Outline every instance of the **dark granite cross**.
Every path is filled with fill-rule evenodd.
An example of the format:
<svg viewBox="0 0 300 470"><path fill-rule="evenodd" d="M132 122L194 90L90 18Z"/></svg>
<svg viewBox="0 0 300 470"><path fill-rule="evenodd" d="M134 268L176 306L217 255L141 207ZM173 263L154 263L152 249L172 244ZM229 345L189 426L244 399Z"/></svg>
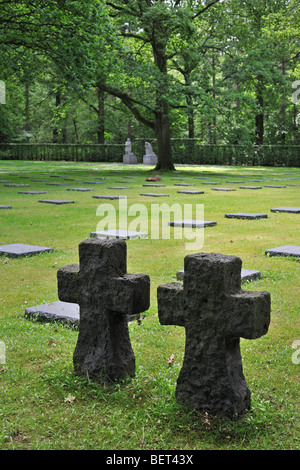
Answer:
<svg viewBox="0 0 300 470"><path fill-rule="evenodd" d="M250 393L243 372L240 351L240 337L251 339L257 338L267 333L270 321L270 294L266 292L248 292L241 290L241 258L217 254L196 253L185 257L184 264L184 283L171 283L159 286L157 292L159 322L164 325L175 325L184 326L186 330L186 341L184 362L177 381L176 396L178 401L200 411L212 414L224 414L230 417L239 416L250 408Z"/></svg>
<svg viewBox="0 0 300 470"><path fill-rule="evenodd" d="M125 240L112 240L88 239L79 244L79 254L80 264L66 266L58 270L57 274L58 282L58 296L61 301L76 303L80 305L80 318L78 339L73 358L75 372L79 375L88 376L91 380L101 383L115 382L124 380L135 375L135 357L131 345L128 329L128 315L138 314L148 309L150 301L150 280L148 275L142 274L127 274L126 261L127 246Z"/></svg>

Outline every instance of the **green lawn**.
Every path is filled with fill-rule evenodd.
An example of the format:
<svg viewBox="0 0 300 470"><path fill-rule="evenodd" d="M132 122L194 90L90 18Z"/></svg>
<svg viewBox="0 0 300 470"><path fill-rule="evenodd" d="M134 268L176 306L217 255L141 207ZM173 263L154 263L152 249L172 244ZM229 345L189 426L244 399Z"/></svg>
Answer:
<svg viewBox="0 0 300 470"><path fill-rule="evenodd" d="M270 208L282 206L300 207L300 187L269 188L265 185L300 185L300 170L294 168L177 166L178 173L160 173L165 188L143 188L146 176L158 174L140 165L130 167L119 164L5 161L0 163L0 179L31 185L23 188L7 187L0 183L0 204L12 205L12 210L0 210L0 245L22 243L51 247L55 252L20 259L0 258L0 340L6 349L6 362L0 365L0 449L52 449L146 450L299 449L299 357L292 343L299 341L300 285L299 258L265 256L265 250L284 245L299 245L299 214L271 213ZM205 228L202 251L236 255L242 259L244 268L260 270L263 279L243 284L245 290L265 290L271 293L272 304L271 323L267 335L256 340L241 340L244 373L252 395L252 410L240 419L232 421L205 415L183 407L174 398L176 382L184 355L185 333L184 328L160 325L157 314L156 290L158 285L176 280L176 271L183 268L184 258L189 252L183 239L140 239L127 241L128 273L148 273L151 280L151 305L141 323L133 322L128 325L136 361L136 377L128 384L105 388L74 376L72 358L78 332L72 328L53 323L40 323L24 318L24 308L58 300L56 274L59 267L78 262L78 244L96 230L101 217L95 212L101 203L113 204L118 214L119 202L91 198L98 194L123 194L127 196L128 207L141 202L150 214L151 204L204 204L205 220L217 221L217 226ZM268 213L268 219L252 220L228 219L224 217L227 212L245 212ZM74 204L60 206L38 203L39 199L74 199ZM108 186L119 186L123 175L134 175L139 178L128 180L126 191L111 190ZM214 191L204 181L219 181L217 186L237 188L231 192ZM188 178L195 185L189 188L175 186L175 178ZM183 189L202 189L204 195L188 195L176 193ZM166 193L170 197L150 198L139 195L143 192ZM96 176L111 178L103 184L83 184L82 181L94 181ZM45 190L49 194L23 195L17 192L27 190ZM91 187L93 192L66 191L68 187ZM243 185L263 186L258 190L239 189ZM67 183L71 186L49 186L46 182ZM142 226L148 225L146 218L141 218ZM68 181L63 178L77 178L81 181ZM195 176L207 177L207 180L195 179ZM226 181L242 181L246 183L230 183ZM252 181L257 179L265 179L262 183ZM63 175L55 179L49 175Z"/></svg>

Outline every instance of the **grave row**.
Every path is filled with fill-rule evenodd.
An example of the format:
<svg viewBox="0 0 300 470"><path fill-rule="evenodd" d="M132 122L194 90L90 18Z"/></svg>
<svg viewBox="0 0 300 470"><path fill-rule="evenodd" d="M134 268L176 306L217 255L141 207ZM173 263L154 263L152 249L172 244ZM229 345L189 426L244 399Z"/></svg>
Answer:
<svg viewBox="0 0 300 470"><path fill-rule="evenodd" d="M46 200L40 200L41 203L58 204L71 204L75 201L48 199ZM1 180L0 182L9 187L20 187L31 186L28 184L14 183L9 180ZM196 194L204 194L204 191L198 190L179 190L178 193L195 195ZM40 180L35 178L34 182L39 181L45 182L47 185L56 186L68 186L69 183L52 183L46 180ZM168 194L150 193L141 193L142 196L155 197L168 197ZM30 190L26 191L19 191L20 194L47 194L47 191L39 191ZM67 188L68 191L78 191L85 192L95 190L92 188L84 188L81 187L77 188ZM212 190L217 191L236 191L236 188L217 187L213 187ZM166 184L156 183L143 184L144 187L166 187ZM118 189L116 190L130 189L132 186L109 186L108 189ZM201 184L214 185L219 185L220 181L201 181ZM240 189L262 189L262 186L240 186ZM100 198L117 199L117 196L109 195L104 195L102 196L92 196L96 198ZM86 184L105 184L106 181L83 181ZM181 186L194 186L194 184L188 183L174 183L174 185ZM224 183L242 183L245 181L237 180L229 180ZM280 185L266 185L265 187L281 188L286 186ZM1 205L0 209L10 209L13 207L9 205ZM132 180L138 177L124 175L123 178ZM74 181L82 181L77 178L64 178L65 180ZM189 179L187 178L172 178L172 180L181 181ZM272 180L295 179L293 178L273 178ZM47 175L51 177L64 177L64 175ZM204 179L208 177L195 176L196 179ZM95 178L105 180L105 177L97 177ZM121 183L128 183L128 181L118 181ZM298 210L294 207L294 211ZM106 178L107 181L110 178ZM120 199L123 196L119 196Z"/></svg>

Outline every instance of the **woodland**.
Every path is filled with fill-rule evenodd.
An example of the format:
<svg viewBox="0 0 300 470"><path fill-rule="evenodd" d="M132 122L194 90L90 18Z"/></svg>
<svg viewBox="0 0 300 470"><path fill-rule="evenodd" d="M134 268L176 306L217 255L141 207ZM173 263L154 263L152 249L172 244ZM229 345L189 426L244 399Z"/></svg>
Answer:
<svg viewBox="0 0 300 470"><path fill-rule="evenodd" d="M173 169L171 138L195 139L202 144L223 145L300 145L299 122L300 78L300 2L296 0L67 0L0 0L0 79L5 88L5 104L0 105L0 143L67 143L86 144L125 143L126 139L156 139L159 169Z"/></svg>

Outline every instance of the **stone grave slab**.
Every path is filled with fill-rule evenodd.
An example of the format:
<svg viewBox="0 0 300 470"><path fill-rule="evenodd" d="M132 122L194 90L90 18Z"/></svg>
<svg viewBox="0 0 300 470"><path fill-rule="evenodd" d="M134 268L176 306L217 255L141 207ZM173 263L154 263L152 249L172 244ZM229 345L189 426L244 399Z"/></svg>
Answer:
<svg viewBox="0 0 300 470"><path fill-rule="evenodd" d="M26 308L25 311L25 317L29 318L33 318L39 321L43 322L58 321L64 323L71 324L77 326L79 325L80 313L78 304L59 301L54 302Z"/></svg>
<svg viewBox="0 0 300 470"><path fill-rule="evenodd" d="M246 181L233 180L229 180L231 181L225 181L225 183L231 184L232 183L236 184L240 183L244 183Z"/></svg>
<svg viewBox="0 0 300 470"><path fill-rule="evenodd" d="M241 273L242 263L241 258L214 253L195 253L184 258L184 283L172 282L157 287L158 316L160 324L185 327L185 355L177 381L175 396L179 402L191 408L214 415L224 415L231 419L237 418L251 408L251 394L244 375L240 347L240 337L247 339L255 339L267 334L270 322L271 304L270 294L266 292L245 291L241 286Z"/></svg>
<svg viewBox="0 0 300 470"><path fill-rule="evenodd" d="M154 197L169 197L169 195L167 194L151 193L141 193L139 194L143 196Z"/></svg>
<svg viewBox="0 0 300 470"><path fill-rule="evenodd" d="M157 184L153 183L149 183L147 184L143 184L143 187L166 187L166 185L164 184Z"/></svg>
<svg viewBox="0 0 300 470"><path fill-rule="evenodd" d="M262 187L260 186L240 186L240 189L246 189L255 190L262 189Z"/></svg>
<svg viewBox="0 0 300 470"><path fill-rule="evenodd" d="M107 199L111 200L120 199L125 199L126 197L127 196L111 195L95 195L97 196L92 196L93 198L100 199Z"/></svg>
<svg viewBox="0 0 300 470"><path fill-rule="evenodd" d="M108 187L108 189L114 189L119 190L128 189L132 189L131 187L117 186L111 186L113 187Z"/></svg>
<svg viewBox="0 0 300 470"><path fill-rule="evenodd" d="M11 180L0 180L0 183L5 183L10 184L8 183L13 183L13 181Z"/></svg>
<svg viewBox="0 0 300 470"><path fill-rule="evenodd" d="M57 186L69 186L69 184L67 183L46 183L46 185Z"/></svg>
<svg viewBox="0 0 300 470"><path fill-rule="evenodd" d="M148 237L148 233L138 232L119 229L110 229L112 230L107 230L91 232L89 236L99 238L106 239L131 239L146 238Z"/></svg>
<svg viewBox="0 0 300 470"><path fill-rule="evenodd" d="M192 194L190 195L197 194L204 194L204 191L198 190L200 191L196 190L178 190L177 193L186 194Z"/></svg>
<svg viewBox="0 0 300 470"><path fill-rule="evenodd" d="M131 345L128 327L128 315L138 315L148 309L150 305L150 277L145 274L127 274L127 246L125 240L103 240L95 238L85 240L79 244L79 264L72 264L59 269L57 273L58 291L59 300L78 304L80 308L80 315L79 332L76 346L73 356L75 374L86 377L100 384L110 384L126 380L135 376L135 357Z"/></svg>
<svg viewBox="0 0 300 470"><path fill-rule="evenodd" d="M241 278L242 282L255 280L260 279L261 279L261 275L260 271L254 270L241 269Z"/></svg>
<svg viewBox="0 0 300 470"><path fill-rule="evenodd" d="M279 207L275 208L273 208L272 207L271 212L276 212L293 213L300 213L300 207Z"/></svg>
<svg viewBox="0 0 300 470"><path fill-rule="evenodd" d="M286 245L266 250L264 254L271 256L283 256L300 257L300 246Z"/></svg>
<svg viewBox="0 0 300 470"><path fill-rule="evenodd" d="M12 206L6 205L0 205L0 209L12 209Z"/></svg>
<svg viewBox="0 0 300 470"><path fill-rule="evenodd" d="M195 220L189 219L185 219L187 220L184 220L172 221L167 224L174 227L182 227L199 228L212 226L216 226L218 222L212 221Z"/></svg>
<svg viewBox="0 0 300 470"><path fill-rule="evenodd" d="M94 191L94 188L67 188L67 191L74 191L87 192Z"/></svg>
<svg viewBox="0 0 300 470"><path fill-rule="evenodd" d="M211 188L211 190L218 191L236 191L236 189L234 188L227 188L218 187L214 188Z"/></svg>
<svg viewBox="0 0 300 470"><path fill-rule="evenodd" d="M57 205L70 204L74 203L74 201L64 200L40 200L37 202L44 203L54 204Z"/></svg>
<svg viewBox="0 0 300 470"><path fill-rule="evenodd" d="M214 182L216 181L212 182L202 182L199 184L210 185L217 185L221 183L219 182Z"/></svg>
<svg viewBox="0 0 300 470"><path fill-rule="evenodd" d="M238 213L231 213L225 214L225 217L228 218L245 219L251 220L255 219L268 218L268 215L266 214L252 213L246 213L240 212Z"/></svg>
<svg viewBox="0 0 300 470"><path fill-rule="evenodd" d="M27 184L19 184L14 183L10 184L4 184L4 186L9 187L28 187L31 185Z"/></svg>
<svg viewBox="0 0 300 470"><path fill-rule="evenodd" d="M53 249L51 248L39 246L23 244L21 243L16 243L18 244L14 244L4 245L0 246L0 256L6 256L12 258L31 256L41 253L48 252L53 252Z"/></svg>
<svg viewBox="0 0 300 470"><path fill-rule="evenodd" d="M241 268L241 281L243 282L255 280L257 279L261 279L261 275L260 271L254 270L249 270ZM178 272L177 270L176 276L177 280L181 280L182 281L184 277L184 270L179 270Z"/></svg>
<svg viewBox="0 0 300 470"><path fill-rule="evenodd" d="M46 194L49 192L47 191L18 191L18 194L26 194L30 195L41 194Z"/></svg>
<svg viewBox="0 0 300 470"><path fill-rule="evenodd" d="M187 183L174 183L174 186L195 186L195 184Z"/></svg>
<svg viewBox="0 0 300 470"><path fill-rule="evenodd" d="M282 185L265 185L265 187L270 188L286 188L286 186Z"/></svg>
<svg viewBox="0 0 300 470"><path fill-rule="evenodd" d="M83 184L105 184L105 182L103 181L82 181Z"/></svg>

